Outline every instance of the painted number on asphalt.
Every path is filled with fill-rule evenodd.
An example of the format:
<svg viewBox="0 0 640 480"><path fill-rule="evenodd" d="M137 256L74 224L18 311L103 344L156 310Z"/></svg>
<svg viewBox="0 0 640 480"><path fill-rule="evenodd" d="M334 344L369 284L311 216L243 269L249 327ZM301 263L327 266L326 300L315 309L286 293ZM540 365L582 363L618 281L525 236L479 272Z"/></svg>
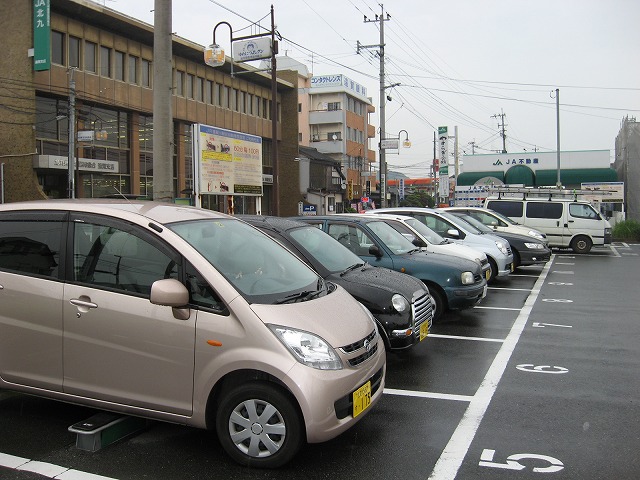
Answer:
<svg viewBox="0 0 640 480"><path fill-rule="evenodd" d="M549 299L545 299L541 300L544 302L555 303L573 303L573 301L568 299L556 299L550 298Z"/></svg>
<svg viewBox="0 0 640 480"><path fill-rule="evenodd" d="M573 286L573 283L569 282L549 282L549 285L562 286Z"/></svg>
<svg viewBox="0 0 640 480"><path fill-rule="evenodd" d="M571 328L573 327L569 325L552 324L550 323L533 322L532 327L543 328L548 326L551 327Z"/></svg>
<svg viewBox="0 0 640 480"><path fill-rule="evenodd" d="M528 372L539 373L562 374L566 373L569 371L567 368L556 366L542 365L536 366L533 364L521 364L516 366L517 369L523 371Z"/></svg>
<svg viewBox="0 0 640 480"><path fill-rule="evenodd" d="M510 455L504 463L493 462L495 450L488 449L484 449L481 455L479 465L487 467L514 470L523 470L528 467L518 462L521 460L530 459L544 461L546 466L540 466L533 467L532 471L538 473L552 473L560 471L564 468L564 464L559 460L553 457L545 455L525 453Z"/></svg>

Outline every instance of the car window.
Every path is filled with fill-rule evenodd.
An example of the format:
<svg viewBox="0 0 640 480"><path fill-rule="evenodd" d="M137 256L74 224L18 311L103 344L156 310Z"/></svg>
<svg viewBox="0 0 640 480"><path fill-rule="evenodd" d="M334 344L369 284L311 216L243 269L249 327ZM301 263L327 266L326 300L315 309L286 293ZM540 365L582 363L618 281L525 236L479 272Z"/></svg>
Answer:
<svg viewBox="0 0 640 480"><path fill-rule="evenodd" d="M215 291L204 278L195 268L191 263L187 263L185 270L190 299L190 304L220 314L228 315L229 312L224 303Z"/></svg>
<svg viewBox="0 0 640 480"><path fill-rule="evenodd" d="M519 201L488 201L487 207L502 214L508 217L516 217L518 218L523 216L523 202Z"/></svg>
<svg viewBox="0 0 640 480"><path fill-rule="evenodd" d="M416 249L416 246L411 243L403 234L396 230L384 221L374 221L370 222L367 222L367 225L372 232L396 255L403 254Z"/></svg>
<svg viewBox="0 0 640 480"><path fill-rule="evenodd" d="M409 225L419 233L422 237L426 239L429 243L437 245L444 243L445 239L433 230L426 225L415 218L409 217L404 220L405 223Z"/></svg>
<svg viewBox="0 0 640 480"><path fill-rule="evenodd" d="M574 203L570 203L569 206L569 211L570 215L577 218L581 218L598 220L602 217L589 205L585 204Z"/></svg>
<svg viewBox="0 0 640 480"><path fill-rule="evenodd" d="M372 238L358 226L338 223L339 224L330 223L328 232L331 236L357 256L369 256L369 247L375 244Z"/></svg>
<svg viewBox="0 0 640 480"><path fill-rule="evenodd" d="M314 258L328 270L332 272L342 271L358 263L362 263L362 260L349 249L339 245L333 237L313 226L307 226L290 230L289 234L293 240L310 256Z"/></svg>
<svg viewBox="0 0 640 480"><path fill-rule="evenodd" d="M526 208L526 213L528 218L537 218L558 219L562 217L563 205L557 202L528 202Z"/></svg>
<svg viewBox="0 0 640 480"><path fill-rule="evenodd" d="M74 223L73 274L73 281L98 287L112 289L149 296L153 282L166 278L177 278L178 272L177 263L167 255L153 245L132 233L111 226L87 223Z"/></svg>
<svg viewBox="0 0 640 480"><path fill-rule="evenodd" d="M0 221L0 269L46 277L57 278L59 273L61 240L64 222L60 221L45 221L41 220L27 221L10 221Z"/></svg>

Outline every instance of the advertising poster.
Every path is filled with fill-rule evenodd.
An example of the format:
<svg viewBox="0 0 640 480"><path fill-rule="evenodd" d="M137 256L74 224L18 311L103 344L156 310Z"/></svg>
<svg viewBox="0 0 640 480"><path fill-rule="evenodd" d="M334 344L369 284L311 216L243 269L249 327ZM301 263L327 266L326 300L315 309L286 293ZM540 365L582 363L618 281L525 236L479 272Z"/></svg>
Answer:
<svg viewBox="0 0 640 480"><path fill-rule="evenodd" d="M234 131L203 125L198 125L198 150L200 194L240 195L259 196L263 195L262 186L262 138Z"/></svg>
<svg viewBox="0 0 640 480"><path fill-rule="evenodd" d="M442 126L438 128L438 133L440 157L439 172L439 196L442 198L449 198L449 186L448 163L448 127Z"/></svg>

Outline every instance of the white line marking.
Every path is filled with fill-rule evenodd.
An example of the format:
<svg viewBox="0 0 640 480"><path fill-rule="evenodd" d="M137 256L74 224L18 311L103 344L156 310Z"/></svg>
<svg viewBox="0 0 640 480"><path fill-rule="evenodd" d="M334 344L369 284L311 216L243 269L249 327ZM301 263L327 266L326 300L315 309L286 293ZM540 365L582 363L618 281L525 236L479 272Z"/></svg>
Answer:
<svg viewBox="0 0 640 480"><path fill-rule="evenodd" d="M430 338L441 338L461 340L486 341L484 342L497 342L501 343L504 342L504 339L498 339L478 337L459 336L451 335L447 335L431 334L431 333L427 336Z"/></svg>
<svg viewBox="0 0 640 480"><path fill-rule="evenodd" d="M35 473L58 480L117 480L113 478L97 475L68 468L48 463L36 461L3 453L0 452L0 466L22 471L27 471Z"/></svg>
<svg viewBox="0 0 640 480"><path fill-rule="evenodd" d="M509 361L512 354L527 323L532 309L539 294L532 292L527 298L523 307L504 342L491 365L486 375L464 414L461 420L437 462L429 478L431 480L455 479L457 473L465 457ZM552 262L548 262L542 272L534 287L535 292L539 290L546 278Z"/></svg>
<svg viewBox="0 0 640 480"><path fill-rule="evenodd" d="M540 275L535 275L523 274L517 273L519 274L512 274L508 277L511 278L527 277L534 278L538 278L539 276Z"/></svg>
<svg viewBox="0 0 640 480"><path fill-rule="evenodd" d="M521 311L521 309L519 308L498 307L483 306L475 306L472 308L477 309L482 309L497 310L516 311Z"/></svg>
<svg viewBox="0 0 640 480"><path fill-rule="evenodd" d="M488 287L489 290L499 290L518 291L525 291L530 292L533 290L531 289L519 288L499 287Z"/></svg>
<svg viewBox="0 0 640 480"><path fill-rule="evenodd" d="M415 391L396 389L385 388L382 393L393 395L412 397L428 398L450 400L470 402L473 400L473 396L450 394L435 393L429 392Z"/></svg>

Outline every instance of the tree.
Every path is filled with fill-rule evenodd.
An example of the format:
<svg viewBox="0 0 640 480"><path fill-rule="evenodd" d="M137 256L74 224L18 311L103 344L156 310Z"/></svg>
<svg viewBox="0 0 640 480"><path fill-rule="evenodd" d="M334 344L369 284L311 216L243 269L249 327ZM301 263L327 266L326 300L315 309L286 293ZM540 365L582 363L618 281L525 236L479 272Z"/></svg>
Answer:
<svg viewBox="0 0 640 480"><path fill-rule="evenodd" d="M418 191L408 194L404 199L400 201L400 206L417 207L435 207L435 202L434 198L430 195L423 191Z"/></svg>

